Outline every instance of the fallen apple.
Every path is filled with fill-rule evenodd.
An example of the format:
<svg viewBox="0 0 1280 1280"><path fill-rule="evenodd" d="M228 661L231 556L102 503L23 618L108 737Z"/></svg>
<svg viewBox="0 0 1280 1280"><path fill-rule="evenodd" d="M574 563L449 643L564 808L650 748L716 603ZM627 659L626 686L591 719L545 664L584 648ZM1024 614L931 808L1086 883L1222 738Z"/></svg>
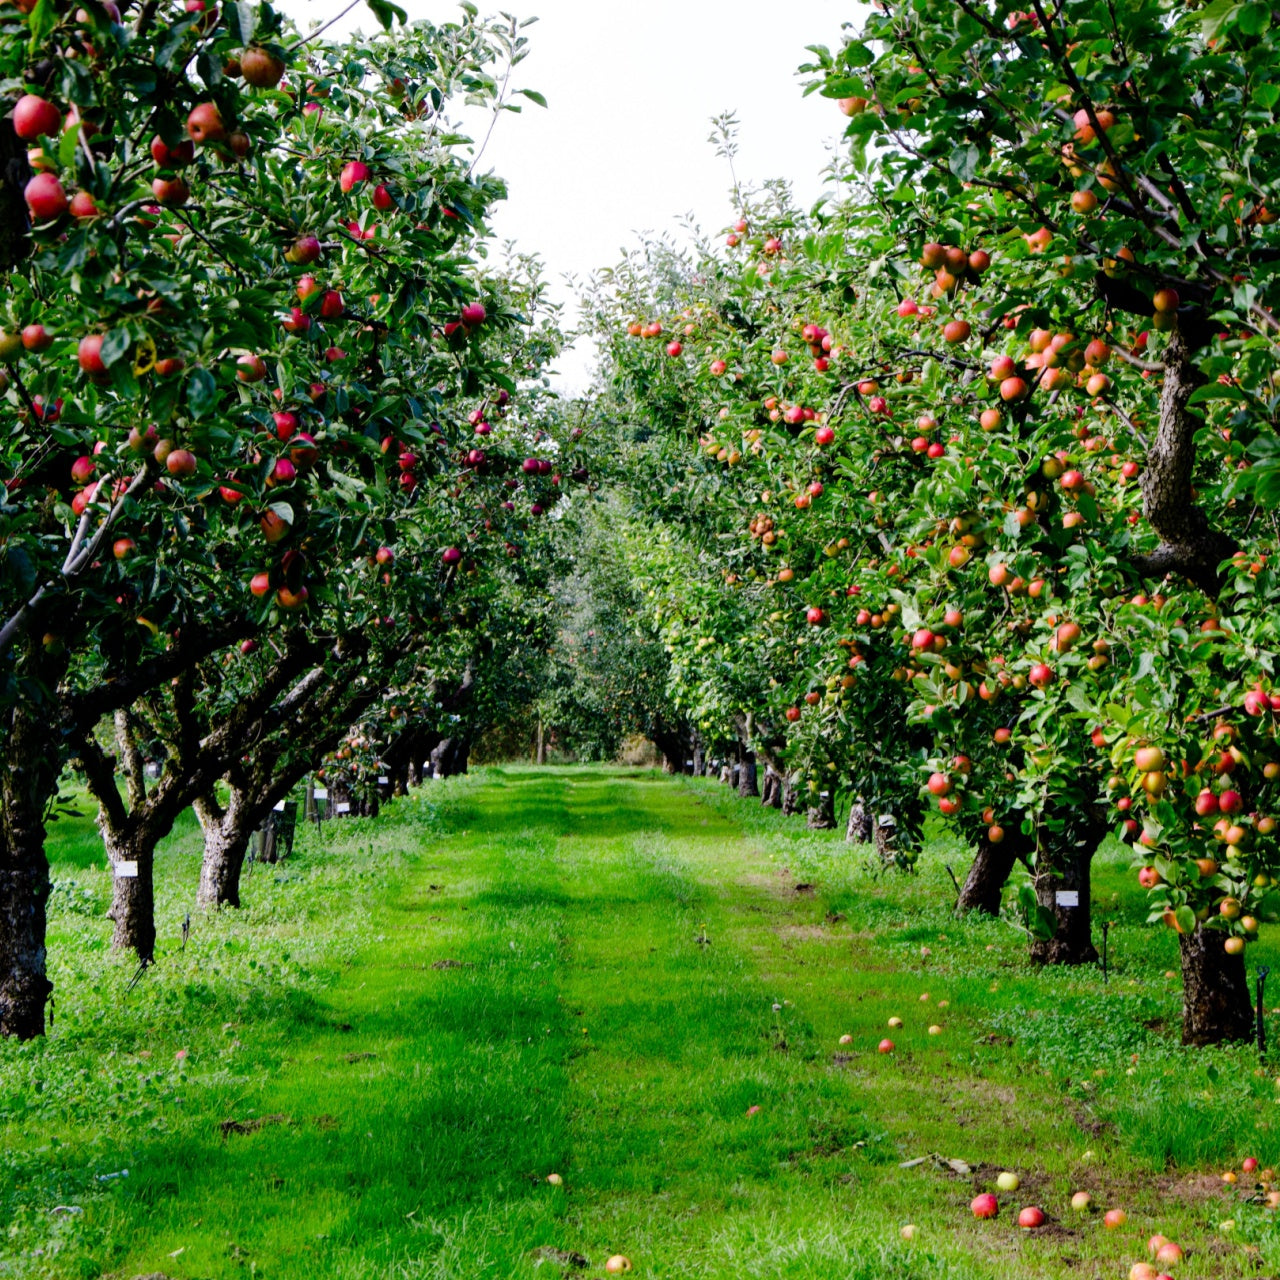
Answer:
<svg viewBox="0 0 1280 1280"><path fill-rule="evenodd" d="M1012 1191L1017 1190L1020 1185L1020 1178L1014 1173L1009 1171L1005 1171L1000 1173L996 1180L998 1189L1005 1191Z"/></svg>
<svg viewBox="0 0 1280 1280"><path fill-rule="evenodd" d="M897 1029L903 1027L903 1020L899 1017L894 1016L889 1018L887 1024L890 1028Z"/></svg>
<svg viewBox="0 0 1280 1280"><path fill-rule="evenodd" d="M974 1216L979 1219L985 1219L994 1218L999 1213L999 1203L996 1196L991 1193L983 1193L974 1198L971 1203L971 1210Z"/></svg>
<svg viewBox="0 0 1280 1280"><path fill-rule="evenodd" d="M1070 1203L1071 1208L1077 1212L1085 1212L1092 1206L1092 1197L1090 1193L1086 1191L1079 1191L1073 1194Z"/></svg>
<svg viewBox="0 0 1280 1280"><path fill-rule="evenodd" d="M1116 1229L1124 1225L1127 1220L1127 1215L1125 1211L1121 1209L1113 1209L1106 1212L1103 1220L1105 1226L1109 1229Z"/></svg>
<svg viewBox="0 0 1280 1280"><path fill-rule="evenodd" d="M557 1173L550 1173L546 1179L547 1183L556 1187L563 1185L563 1179L561 1175Z"/></svg>
<svg viewBox="0 0 1280 1280"><path fill-rule="evenodd" d="M906 1224L900 1230L901 1238L907 1241L914 1240L918 1234L918 1227L914 1224Z"/></svg>
<svg viewBox="0 0 1280 1280"><path fill-rule="evenodd" d="M881 1041L878 1046L878 1052L882 1054L892 1053L895 1048L894 1042L886 1038Z"/></svg>
<svg viewBox="0 0 1280 1280"><path fill-rule="evenodd" d="M612 1255L605 1263L605 1271L612 1274L627 1272L632 1270L632 1265L629 1259L625 1255Z"/></svg>
<svg viewBox="0 0 1280 1280"><path fill-rule="evenodd" d="M1045 1216L1042 1210L1036 1206L1028 1206L1021 1210L1018 1217L1018 1226L1027 1229L1033 1229L1042 1226L1045 1221Z"/></svg>

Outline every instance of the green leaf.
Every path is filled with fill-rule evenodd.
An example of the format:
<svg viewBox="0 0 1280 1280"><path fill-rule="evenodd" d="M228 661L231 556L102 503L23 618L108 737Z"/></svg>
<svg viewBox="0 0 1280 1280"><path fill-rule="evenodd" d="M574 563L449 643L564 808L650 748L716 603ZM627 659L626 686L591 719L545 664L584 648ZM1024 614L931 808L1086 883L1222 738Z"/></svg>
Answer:
<svg viewBox="0 0 1280 1280"><path fill-rule="evenodd" d="M217 387L214 379L207 369L197 368L192 370L187 380L187 401L193 417L198 419L203 417L217 406Z"/></svg>
<svg viewBox="0 0 1280 1280"><path fill-rule="evenodd" d="M539 92L527 89L522 89L515 91L524 96L538 105L546 108L548 104L545 97Z"/></svg>
<svg viewBox="0 0 1280 1280"><path fill-rule="evenodd" d="M1175 920L1177 927L1181 933L1189 935L1193 933L1196 926L1196 921L1194 913L1188 905L1182 905L1175 910Z"/></svg>
<svg viewBox="0 0 1280 1280"><path fill-rule="evenodd" d="M845 66L852 69L871 65L874 61L874 55L863 45L856 43L849 43L842 52L841 59Z"/></svg>
<svg viewBox="0 0 1280 1280"><path fill-rule="evenodd" d="M970 181L976 172L981 159L981 154L978 148L972 144L966 144L955 149L950 157L949 166L953 174L962 181Z"/></svg>
<svg viewBox="0 0 1280 1280"><path fill-rule="evenodd" d="M39 0L29 19L30 39L28 49L28 56L35 57L42 44L55 27L58 18L53 0Z"/></svg>
<svg viewBox="0 0 1280 1280"><path fill-rule="evenodd" d="M1201 33L1205 40L1216 38L1222 30L1233 18L1241 6L1236 0L1213 0L1201 14Z"/></svg>
<svg viewBox="0 0 1280 1280"><path fill-rule="evenodd" d="M104 364L109 367L128 354L131 350L133 345L132 336L126 328L116 328L108 332L102 344L101 351L101 358Z"/></svg>
<svg viewBox="0 0 1280 1280"><path fill-rule="evenodd" d="M1270 20L1270 5L1255 2L1244 5L1238 16L1236 24L1242 34L1249 37L1258 37L1267 30Z"/></svg>
<svg viewBox="0 0 1280 1280"><path fill-rule="evenodd" d="M394 19L398 18L401 24L406 24L408 20L408 14L404 9L388 0L366 0L368 6L383 27L388 30L392 27Z"/></svg>
<svg viewBox="0 0 1280 1280"><path fill-rule="evenodd" d="M295 517L295 513L293 507L289 503L281 502L269 503L269 510L290 526L294 525Z"/></svg>
<svg viewBox="0 0 1280 1280"><path fill-rule="evenodd" d="M1196 390L1189 398L1188 404L1197 404L1213 400L1226 399L1246 403L1250 402L1250 398L1242 388L1232 385L1213 382Z"/></svg>
<svg viewBox="0 0 1280 1280"><path fill-rule="evenodd" d="M247 45L252 42L257 29L257 14L255 6L247 0L235 0L235 2L223 5L229 29L241 44Z"/></svg>

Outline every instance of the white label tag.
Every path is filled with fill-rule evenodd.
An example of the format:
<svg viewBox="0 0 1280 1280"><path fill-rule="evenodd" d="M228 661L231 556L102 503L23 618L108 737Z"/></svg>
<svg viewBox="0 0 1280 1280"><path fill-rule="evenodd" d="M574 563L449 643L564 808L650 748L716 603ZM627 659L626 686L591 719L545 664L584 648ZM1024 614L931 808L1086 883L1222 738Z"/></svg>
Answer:
<svg viewBox="0 0 1280 1280"><path fill-rule="evenodd" d="M347 802L338 802L335 807L337 813L346 813L350 811L350 804Z"/></svg>
<svg viewBox="0 0 1280 1280"><path fill-rule="evenodd" d="M113 870L116 878L137 878L138 874L138 865L137 861L120 861L113 864Z"/></svg>
<svg viewBox="0 0 1280 1280"><path fill-rule="evenodd" d="M327 800L328 797L327 788L318 787L314 789L314 798L318 800Z"/></svg>
<svg viewBox="0 0 1280 1280"><path fill-rule="evenodd" d="M1055 898L1057 906L1074 908L1079 907L1079 892L1072 890L1060 890L1056 892Z"/></svg>
<svg viewBox="0 0 1280 1280"><path fill-rule="evenodd" d="M385 776L379 776L378 781L379 785L389 785L389 777Z"/></svg>
<svg viewBox="0 0 1280 1280"><path fill-rule="evenodd" d="M285 808L285 801L281 799L274 807L274 811L283 812Z"/></svg>

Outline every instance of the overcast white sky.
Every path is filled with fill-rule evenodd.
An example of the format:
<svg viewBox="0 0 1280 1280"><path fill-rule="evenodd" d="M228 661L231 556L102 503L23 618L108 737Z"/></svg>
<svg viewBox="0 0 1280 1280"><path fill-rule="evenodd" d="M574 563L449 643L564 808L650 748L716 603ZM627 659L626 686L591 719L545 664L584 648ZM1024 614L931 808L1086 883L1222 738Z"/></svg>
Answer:
<svg viewBox="0 0 1280 1280"><path fill-rule="evenodd" d="M527 30L533 52L518 69L514 87L532 88L547 96L548 111L527 103L521 115L505 114L481 162L507 180L511 197L495 221L495 231L542 257L564 302L572 291L558 282L567 273L584 280L594 270L614 263L641 231L675 230L679 219L690 212L705 229L717 230L731 220L729 173L708 141L711 116L732 109L740 120L738 175L744 185L784 176L805 204L818 197L829 145L845 123L832 101L802 96L795 72L809 44L839 45L841 22L856 19L863 6L848 0L810 0L794 7L771 0L496 0L490 5L478 0L482 13L503 9L540 20ZM348 0L276 0L305 30L340 13ZM570 394L586 387L593 353L581 343L561 361L561 389ZM398 0L414 19L449 20L458 10L449 0ZM362 3L333 30L337 33L378 25Z"/></svg>

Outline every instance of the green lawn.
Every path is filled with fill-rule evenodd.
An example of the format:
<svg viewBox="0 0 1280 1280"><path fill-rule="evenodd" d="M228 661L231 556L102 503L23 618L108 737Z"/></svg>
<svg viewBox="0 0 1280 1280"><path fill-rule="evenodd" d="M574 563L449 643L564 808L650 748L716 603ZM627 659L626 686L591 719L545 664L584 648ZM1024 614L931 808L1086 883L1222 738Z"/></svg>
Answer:
<svg viewBox="0 0 1280 1280"><path fill-rule="evenodd" d="M606 1256L624 1252L641 1276L812 1278L1124 1277L1157 1230L1188 1250L1177 1277L1264 1277L1280 1269L1280 1238L1270 1214L1219 1177L1247 1155L1280 1165L1278 1086L1251 1049L1190 1053L1177 1046L1176 948L1171 935L1141 925L1144 909L1123 850L1101 856L1094 892L1099 918L1112 919L1113 974L1032 972L1019 934L1005 923L953 919L947 861L962 875L965 852L935 841L913 879L877 875L863 852L730 795L715 782L670 780L644 770L502 769L427 787L381 816L304 831L293 859L249 878L244 911L194 919L185 951L178 940L199 870L195 827L181 826L160 861L161 962L126 993L135 966L107 951L107 881L84 818L57 827L51 950L57 993L55 1032L42 1044L0 1045L0 1276L238 1278L602 1276ZM1022 1177L994 1222L975 1222L967 1204L1005 1169ZM1040 1204L1049 1225L1024 1233L1012 1221L1023 1204ZM1271 935L1250 951L1251 963L1280 959ZM1085 1188L1098 1211L1074 1214L1067 1200ZM1126 1209L1124 1227L1104 1229L1101 1209ZM543 1248L585 1255L583 1271Z"/></svg>

